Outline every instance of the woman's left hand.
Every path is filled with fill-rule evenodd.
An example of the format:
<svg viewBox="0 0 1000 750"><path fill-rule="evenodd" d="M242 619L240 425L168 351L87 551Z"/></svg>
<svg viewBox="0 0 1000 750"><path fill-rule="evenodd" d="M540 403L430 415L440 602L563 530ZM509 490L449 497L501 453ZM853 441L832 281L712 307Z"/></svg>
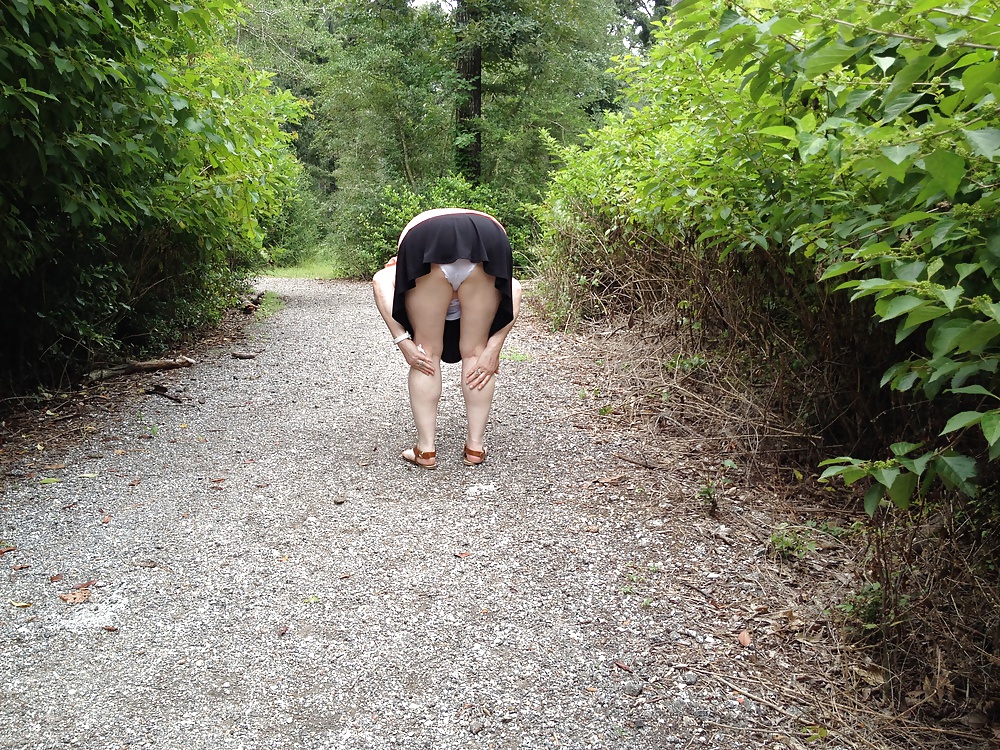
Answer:
<svg viewBox="0 0 1000 750"><path fill-rule="evenodd" d="M476 360L469 370L466 376L466 381L470 388L475 389L482 389L489 381L492 376L499 372L499 352L487 348Z"/></svg>

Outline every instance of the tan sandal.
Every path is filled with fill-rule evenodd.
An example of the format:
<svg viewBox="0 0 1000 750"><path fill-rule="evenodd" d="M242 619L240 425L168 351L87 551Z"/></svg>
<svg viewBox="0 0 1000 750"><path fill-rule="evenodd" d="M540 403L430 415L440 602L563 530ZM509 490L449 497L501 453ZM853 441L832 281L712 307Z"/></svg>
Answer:
<svg viewBox="0 0 1000 750"><path fill-rule="evenodd" d="M436 456L436 451L421 451L415 444L412 449L413 453L413 457L408 456L406 450L399 456L404 460L421 468L430 470L437 469ZM428 464L420 463L419 460L426 460L429 459L434 459L433 463Z"/></svg>
<svg viewBox="0 0 1000 750"><path fill-rule="evenodd" d="M485 448L481 451L469 449L466 444L464 447L464 455L463 459L466 466L478 466L485 462L487 455L487 451ZM471 461L470 456L479 460Z"/></svg>

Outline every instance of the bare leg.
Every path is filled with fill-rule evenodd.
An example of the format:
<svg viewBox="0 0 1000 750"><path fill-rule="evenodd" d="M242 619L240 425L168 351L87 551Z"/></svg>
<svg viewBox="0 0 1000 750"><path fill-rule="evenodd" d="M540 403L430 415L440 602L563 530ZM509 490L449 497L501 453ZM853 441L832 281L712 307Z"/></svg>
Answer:
<svg viewBox="0 0 1000 750"><path fill-rule="evenodd" d="M475 367L478 358L484 351L489 335L489 330L499 305L500 293L496 290L493 277L485 273L480 263L473 272L460 286L457 293L462 308L461 321L460 349L462 357L462 386L467 414L467 428L466 449L473 451L483 451L486 428L495 388L495 378L491 377L484 387L477 389L470 388L467 379L470 369ZM465 460L479 464L485 459L467 454Z"/></svg>
<svg viewBox="0 0 1000 750"><path fill-rule="evenodd" d="M411 408L417 432L416 448L423 452L435 452L437 411L442 389L442 380L440 362L442 350L444 323L448 305L454 293L439 266L432 265L430 273L417 279L415 287L406 294L405 301L408 315L414 330L414 340L427 354L427 359L435 365L435 373L429 376L413 368L409 370L408 383ZM409 459L426 466L435 463L434 458L422 459L412 455Z"/></svg>

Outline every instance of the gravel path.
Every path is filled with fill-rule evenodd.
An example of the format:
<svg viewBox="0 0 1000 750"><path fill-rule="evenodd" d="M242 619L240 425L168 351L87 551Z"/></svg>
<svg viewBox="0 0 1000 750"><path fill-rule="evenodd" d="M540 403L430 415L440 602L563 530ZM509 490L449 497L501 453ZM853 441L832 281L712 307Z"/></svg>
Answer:
<svg viewBox="0 0 1000 750"><path fill-rule="evenodd" d="M573 342L518 325L509 342L488 437L490 460L474 470L462 466L463 407L455 367L446 368L436 472L423 471L397 459L413 435L404 389L404 366L374 308L368 284L267 279L288 304L235 348L258 353L254 359L233 359L229 346L210 350L194 367L144 379L164 386L179 402L149 394L102 421L83 444L5 482L0 507L0 560L0 745L4 748L450 748L592 748L771 747L769 709L714 680L698 667L721 662L735 676L745 650L735 641L744 621L709 604L703 587L731 579L733 597L752 588L753 560L719 561L722 542L701 531L718 522L671 516L668 500L617 486L632 467L615 458L625 439L575 426L582 399L572 371ZM700 593L680 584L699 565Z"/></svg>

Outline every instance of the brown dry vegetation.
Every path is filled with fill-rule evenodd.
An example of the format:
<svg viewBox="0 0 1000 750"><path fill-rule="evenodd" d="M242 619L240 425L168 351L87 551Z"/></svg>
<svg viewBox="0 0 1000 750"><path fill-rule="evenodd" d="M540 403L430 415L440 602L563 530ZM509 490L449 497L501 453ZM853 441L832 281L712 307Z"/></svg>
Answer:
<svg viewBox="0 0 1000 750"><path fill-rule="evenodd" d="M902 426L917 435L938 433L942 417L923 403L905 402L876 387L883 368L899 356L888 339L842 300L824 293L813 280L768 272L771 262L763 253L711 263L688 247L664 248L648 237L617 228L608 233L597 218L588 230L579 225L565 239L578 266L549 269L542 283L550 312L567 327L587 331L590 389L602 399L601 416L647 434L646 466L669 470L680 462L702 467L699 482L703 511L726 517L726 493L767 485L778 499L772 514L746 530L768 547L774 599L792 601L788 588L811 593L774 634L801 672L761 671L761 682L779 693L812 696L825 723L811 739L856 747L998 747L1000 737L1000 530L989 512L989 486L980 502L942 493L905 512L881 510L871 519L863 511L859 492L818 482L818 461L837 455L878 455Z"/></svg>

